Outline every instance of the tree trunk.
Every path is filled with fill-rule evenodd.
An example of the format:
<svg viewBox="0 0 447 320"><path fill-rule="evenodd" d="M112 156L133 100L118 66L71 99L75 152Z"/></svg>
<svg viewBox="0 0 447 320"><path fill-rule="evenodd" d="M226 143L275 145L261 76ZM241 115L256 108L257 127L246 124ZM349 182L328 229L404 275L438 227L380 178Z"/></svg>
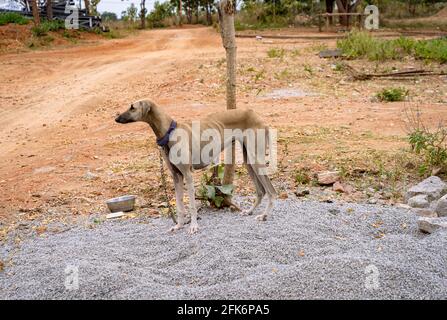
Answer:
<svg viewBox="0 0 447 320"><path fill-rule="evenodd" d="M357 6L360 2L360 0L356 0L353 4L350 4L350 0L336 0L337 5L339 13L351 13L355 11ZM348 16L340 16L340 24L344 26L348 26L349 24L350 17Z"/></svg>
<svg viewBox="0 0 447 320"><path fill-rule="evenodd" d="M218 4L218 12L221 34L223 45L226 51L227 80L226 83L226 100L227 109L236 109L236 46L234 22L235 6L233 0L221 0ZM233 184L235 163L235 148L234 144L231 151L232 156L231 160L231 164L226 164L224 172L223 184ZM228 206L231 199L231 197L226 197L225 202Z"/></svg>
<svg viewBox="0 0 447 320"><path fill-rule="evenodd" d="M199 1L197 1L196 6L196 13L195 11L196 17L196 24L199 24Z"/></svg>
<svg viewBox="0 0 447 320"><path fill-rule="evenodd" d="M85 9L87 14L90 15L90 4L89 0L84 0Z"/></svg>
<svg viewBox="0 0 447 320"><path fill-rule="evenodd" d="M326 13L328 13L332 14L334 9L334 4L335 0L326 0ZM331 15L329 18L329 22L332 26L333 22L333 18Z"/></svg>
<svg viewBox="0 0 447 320"><path fill-rule="evenodd" d="M207 25L212 25L212 20L210 4L209 0L208 0L206 6L206 13L207 21Z"/></svg>
<svg viewBox="0 0 447 320"><path fill-rule="evenodd" d="M182 0L179 0L178 12L179 26L183 25L182 24Z"/></svg>
<svg viewBox="0 0 447 320"><path fill-rule="evenodd" d="M141 18L140 16L141 22L141 28L144 29L145 29L146 25L146 13L145 4L145 0L141 0L141 12L140 14Z"/></svg>
<svg viewBox="0 0 447 320"><path fill-rule="evenodd" d="M192 24L192 7L191 0L188 0L187 3L187 20L188 24Z"/></svg>
<svg viewBox="0 0 447 320"><path fill-rule="evenodd" d="M40 18L39 11L37 3L37 0L31 0L32 11L35 25L39 25L40 23Z"/></svg>
<svg viewBox="0 0 447 320"><path fill-rule="evenodd" d="M52 4L52 0L47 0L46 2L47 18L48 20L52 20L53 18Z"/></svg>

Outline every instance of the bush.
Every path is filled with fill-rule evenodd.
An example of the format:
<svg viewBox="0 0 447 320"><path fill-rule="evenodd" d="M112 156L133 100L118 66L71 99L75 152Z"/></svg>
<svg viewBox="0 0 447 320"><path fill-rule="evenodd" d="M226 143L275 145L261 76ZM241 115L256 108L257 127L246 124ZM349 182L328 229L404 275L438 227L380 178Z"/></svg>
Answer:
<svg viewBox="0 0 447 320"><path fill-rule="evenodd" d="M165 2L160 4L157 0L154 4L154 9L148 14L147 19L148 23L151 28L158 28L165 27L165 20L170 17L174 16L174 9L173 5L169 2Z"/></svg>
<svg viewBox="0 0 447 320"><path fill-rule="evenodd" d="M49 31L57 31L61 29L65 29L65 26L64 21L58 20L53 20L51 21L44 21L40 24L35 26L31 30L34 36L39 37L46 35Z"/></svg>
<svg viewBox="0 0 447 320"><path fill-rule="evenodd" d="M392 102L399 101L403 101L408 94L408 90L407 90L403 88L386 88L377 93L376 97L381 101Z"/></svg>
<svg viewBox="0 0 447 320"><path fill-rule="evenodd" d="M424 125L421 119L421 115L419 111L408 113L408 126L407 128L408 134L407 138L413 152L423 157L423 162L419 169L419 173L422 175L426 175L430 169L434 169L438 171L446 172L447 166L447 129L441 122L436 129L430 129Z"/></svg>
<svg viewBox="0 0 447 320"><path fill-rule="evenodd" d="M280 58L284 57L285 53L285 50L282 48L272 48L267 51L268 58Z"/></svg>
<svg viewBox="0 0 447 320"><path fill-rule="evenodd" d="M368 33L355 31L350 33L347 38L337 41L337 47L342 50L343 54L350 58L367 58L374 61L381 61L391 59L401 59L404 55L409 55L419 59L434 60L443 63L447 62L447 39L443 38L428 40L414 40L410 38L402 37L391 40L386 40L375 38Z"/></svg>
<svg viewBox="0 0 447 320"><path fill-rule="evenodd" d="M231 184L226 185L222 185L223 178L224 174L224 164L213 166L210 170L213 174L209 175L205 172L202 177L202 182L199 191L202 203L206 205L212 206L217 208L221 207L226 196L231 196L233 192L234 186Z"/></svg>
<svg viewBox="0 0 447 320"><path fill-rule="evenodd" d="M6 12L4 13L0 13L0 26L3 25L7 25L5 24L12 23L22 25L28 24L28 23L30 20L21 15L17 13L10 12Z"/></svg>

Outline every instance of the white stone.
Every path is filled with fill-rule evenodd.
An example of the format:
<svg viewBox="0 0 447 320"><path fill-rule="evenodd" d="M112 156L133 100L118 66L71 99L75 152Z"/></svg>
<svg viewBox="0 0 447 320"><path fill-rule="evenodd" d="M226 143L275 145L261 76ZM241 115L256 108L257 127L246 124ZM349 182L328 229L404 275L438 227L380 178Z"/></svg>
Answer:
<svg viewBox="0 0 447 320"><path fill-rule="evenodd" d="M447 195L442 196L437 202L437 204L435 210L439 217L446 217L447 215Z"/></svg>
<svg viewBox="0 0 447 320"><path fill-rule="evenodd" d="M331 185L335 183L335 182L339 180L339 176L338 172L334 171L325 171L327 172L322 172L317 174L317 180L320 185Z"/></svg>
<svg viewBox="0 0 447 320"><path fill-rule="evenodd" d="M406 196L407 200L417 195L423 194L428 196L428 201L436 200L440 198L447 193L447 184L442 181L439 177L435 176L431 176L418 184L412 187L407 191Z"/></svg>
<svg viewBox="0 0 447 320"><path fill-rule="evenodd" d="M408 201L408 205L414 208L425 208L429 207L430 204L428 200L428 196L424 194L420 194L410 198Z"/></svg>
<svg viewBox="0 0 447 320"><path fill-rule="evenodd" d="M420 217L418 220L418 226L420 231L427 233L432 233L438 230L447 230L447 217L437 218L424 217Z"/></svg>

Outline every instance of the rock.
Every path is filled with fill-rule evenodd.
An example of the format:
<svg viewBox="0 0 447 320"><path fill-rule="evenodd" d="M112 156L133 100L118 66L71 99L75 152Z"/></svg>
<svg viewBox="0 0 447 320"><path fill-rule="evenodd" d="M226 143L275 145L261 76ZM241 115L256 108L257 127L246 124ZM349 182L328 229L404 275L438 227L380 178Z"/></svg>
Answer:
<svg viewBox="0 0 447 320"><path fill-rule="evenodd" d="M88 170L84 176L85 179L90 180L94 180L99 179L99 176L89 171Z"/></svg>
<svg viewBox="0 0 447 320"><path fill-rule="evenodd" d="M420 194L410 198L408 201L408 205L414 208L425 208L429 207L430 204L428 200L428 196L424 194Z"/></svg>
<svg viewBox="0 0 447 320"><path fill-rule="evenodd" d="M303 197L310 194L310 190L308 189L299 189L299 188L295 191L295 195L298 197Z"/></svg>
<svg viewBox="0 0 447 320"><path fill-rule="evenodd" d="M319 52L319 57L322 58L331 58L338 57L342 56L342 51L339 49L336 49L332 50L323 50Z"/></svg>
<svg viewBox="0 0 447 320"><path fill-rule="evenodd" d="M256 40L260 41L261 39L262 41L263 37L258 35L256 36Z"/></svg>
<svg viewBox="0 0 447 320"><path fill-rule="evenodd" d="M406 194L406 198L407 200L419 194L423 194L428 196L428 201L436 200L440 198L447 193L447 184L442 181L439 177L435 176L431 176L418 184L409 189Z"/></svg>
<svg viewBox="0 0 447 320"><path fill-rule="evenodd" d="M287 199L288 197L288 196L287 192L281 192L279 196L280 199Z"/></svg>
<svg viewBox="0 0 447 320"><path fill-rule="evenodd" d="M124 212L121 211L112 213L106 215L106 219L113 219L123 217L125 215Z"/></svg>
<svg viewBox="0 0 447 320"><path fill-rule="evenodd" d="M424 208L416 208L418 209L414 209L414 211L418 216L425 217L434 218L438 217L437 213L432 210Z"/></svg>
<svg viewBox="0 0 447 320"><path fill-rule="evenodd" d="M334 191L343 193L345 192L345 188L344 187L339 181L336 181L333 185L333 189Z"/></svg>
<svg viewBox="0 0 447 320"><path fill-rule="evenodd" d="M317 174L317 182L321 185L331 185L335 183L335 182L339 180L339 176L338 172L334 171L326 171Z"/></svg>
<svg viewBox="0 0 447 320"><path fill-rule="evenodd" d="M44 173L48 173L54 171L56 168L52 166L43 166L45 167L38 168L33 171L34 174Z"/></svg>
<svg viewBox="0 0 447 320"><path fill-rule="evenodd" d="M441 217L446 217L447 215L447 195L445 195L439 199L436 204L435 209L436 213Z"/></svg>
<svg viewBox="0 0 447 320"><path fill-rule="evenodd" d="M435 218L424 217L420 217L418 220L418 226L420 231L427 233L432 233L436 231L441 229L443 230L447 230L447 217Z"/></svg>
<svg viewBox="0 0 447 320"><path fill-rule="evenodd" d="M332 208L328 210L329 212L330 213L334 215L338 215L336 214L340 213L340 210L335 208Z"/></svg>
<svg viewBox="0 0 447 320"><path fill-rule="evenodd" d="M396 208L397 207L405 209L411 209L411 207L409 205L401 203L397 203L399 204L396 204Z"/></svg>
<svg viewBox="0 0 447 320"><path fill-rule="evenodd" d="M355 192L355 188L350 185L344 185L344 187L345 193L350 194L354 193Z"/></svg>

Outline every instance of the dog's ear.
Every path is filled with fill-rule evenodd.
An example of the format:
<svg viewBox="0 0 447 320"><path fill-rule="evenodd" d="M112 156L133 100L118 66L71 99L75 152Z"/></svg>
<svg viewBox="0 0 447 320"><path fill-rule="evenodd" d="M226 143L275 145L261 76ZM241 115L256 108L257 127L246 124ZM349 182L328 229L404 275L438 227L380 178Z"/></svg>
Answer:
<svg viewBox="0 0 447 320"><path fill-rule="evenodd" d="M152 106L152 102L148 100L145 100L141 101L141 102L143 106L143 110L144 108L145 113L149 113L151 110Z"/></svg>

